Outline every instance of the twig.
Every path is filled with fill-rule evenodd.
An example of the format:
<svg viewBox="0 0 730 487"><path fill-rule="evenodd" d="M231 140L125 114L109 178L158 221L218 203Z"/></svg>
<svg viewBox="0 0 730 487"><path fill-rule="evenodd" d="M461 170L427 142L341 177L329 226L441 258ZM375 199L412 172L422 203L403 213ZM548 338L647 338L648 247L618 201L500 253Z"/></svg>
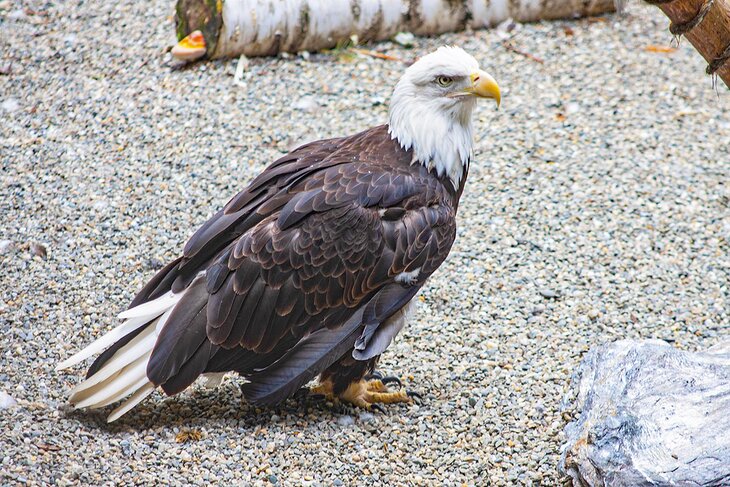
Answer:
<svg viewBox="0 0 730 487"><path fill-rule="evenodd" d="M671 53L676 52L677 48L669 46L654 45L650 45L645 47L645 50L649 52L658 53Z"/></svg>
<svg viewBox="0 0 730 487"><path fill-rule="evenodd" d="M385 54L375 51L365 49L353 48L349 48L352 52L363 55L381 59L400 62L405 63L403 59L398 57Z"/></svg>
<svg viewBox="0 0 730 487"><path fill-rule="evenodd" d="M544 65L544 60L527 52L518 49L507 40L506 40L501 43L505 48L513 52L523 56L536 62Z"/></svg>

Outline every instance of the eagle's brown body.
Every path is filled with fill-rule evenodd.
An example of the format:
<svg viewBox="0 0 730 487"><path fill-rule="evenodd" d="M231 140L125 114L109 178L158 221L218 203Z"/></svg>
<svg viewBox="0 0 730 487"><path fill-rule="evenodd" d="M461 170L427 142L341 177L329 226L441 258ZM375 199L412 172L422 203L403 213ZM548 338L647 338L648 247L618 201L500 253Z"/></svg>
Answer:
<svg viewBox="0 0 730 487"><path fill-rule="evenodd" d="M133 300L133 307L172 291L185 294L160 330L146 368L147 378L170 395L187 388L201 373L235 371L250 380L242 387L247 400L261 405L280 402L319 374L331 380L337 393L372 370L388 339L382 340L391 316L407 305L430 275L443 263L455 239L457 207L465 177L458 188L417 162L390 137L385 125L349 137L319 141L300 147L272 164L187 241L183 256L163 268ZM142 331L143 326L117 342L96 360L87 375L95 374L113 354ZM364 361L352 357L357 347Z"/></svg>

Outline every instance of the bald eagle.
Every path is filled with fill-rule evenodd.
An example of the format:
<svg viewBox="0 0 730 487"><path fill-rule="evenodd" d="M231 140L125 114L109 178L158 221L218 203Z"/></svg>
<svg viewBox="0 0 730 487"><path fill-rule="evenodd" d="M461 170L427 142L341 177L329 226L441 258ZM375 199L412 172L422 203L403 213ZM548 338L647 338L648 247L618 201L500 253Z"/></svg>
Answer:
<svg viewBox="0 0 730 487"><path fill-rule="evenodd" d="M411 64L397 84L391 99L388 123L353 135L308 143L274 162L212 217L186 243L182 255L157 273L119 316L123 323L57 366L64 369L103 351L90 366L85 379L71 391L70 402L77 408L97 408L125 400L107 419L114 422L159 387L169 396L184 390L199 377L233 371L247 379L241 387L246 400L259 406L279 403L319 375L315 391L366 408L375 404L410 400L403 390L391 392L381 381L369 378L380 356L403 326L415 295L448 255L456 235L456 212L468 171L472 145L472 112L479 97L500 100L499 87L490 75L480 70L477 61L459 47L442 47Z"/></svg>

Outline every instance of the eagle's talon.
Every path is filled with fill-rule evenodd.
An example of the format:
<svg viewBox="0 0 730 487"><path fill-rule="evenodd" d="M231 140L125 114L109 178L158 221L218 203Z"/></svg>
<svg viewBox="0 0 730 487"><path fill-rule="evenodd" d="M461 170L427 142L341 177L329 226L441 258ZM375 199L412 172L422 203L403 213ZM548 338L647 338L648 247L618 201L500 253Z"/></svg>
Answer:
<svg viewBox="0 0 730 487"><path fill-rule="evenodd" d="M381 373L377 371L373 371L365 376L363 379L367 381L373 380L374 379L383 380L384 378L385 377Z"/></svg>
<svg viewBox="0 0 730 487"><path fill-rule="evenodd" d="M403 386L402 382L398 377L394 376L387 376L379 378L384 385L397 384L399 388Z"/></svg>
<svg viewBox="0 0 730 487"><path fill-rule="evenodd" d="M415 391L410 390L406 390L406 394L408 397L413 399L414 398L419 400L419 402L422 402L423 400L423 396L419 393Z"/></svg>
<svg viewBox="0 0 730 487"><path fill-rule="evenodd" d="M385 414L386 412L384 408L381 404L375 403L371 403L368 409L372 411L377 411L380 413Z"/></svg>
<svg viewBox="0 0 730 487"><path fill-rule="evenodd" d="M327 401L331 401L333 402L337 399L335 395L333 390L332 383L328 381L325 381L309 388L309 397L315 398L316 402ZM316 398L320 397L324 398L321 400Z"/></svg>
<svg viewBox="0 0 730 487"><path fill-rule="evenodd" d="M375 371L367 375L362 379L366 381L379 380L384 384L387 385L394 383L398 385L398 387L402 387L402 381L396 376L390 375L385 377L381 372Z"/></svg>

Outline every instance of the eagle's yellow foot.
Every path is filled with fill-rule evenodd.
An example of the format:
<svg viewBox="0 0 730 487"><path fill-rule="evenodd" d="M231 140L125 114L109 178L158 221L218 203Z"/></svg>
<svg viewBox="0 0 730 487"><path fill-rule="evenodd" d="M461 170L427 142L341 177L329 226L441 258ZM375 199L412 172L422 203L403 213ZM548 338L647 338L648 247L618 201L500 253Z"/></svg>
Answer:
<svg viewBox="0 0 730 487"><path fill-rule="evenodd" d="M337 395L333 393L332 382L326 381L312 388L311 392L316 395L322 395L328 400L337 400L349 403L355 406L365 409L379 408L378 404L386 404L404 402L411 402L411 394L404 390L393 392L389 391L387 386L381 379L374 379L370 380L361 380L350 384L345 391Z"/></svg>

